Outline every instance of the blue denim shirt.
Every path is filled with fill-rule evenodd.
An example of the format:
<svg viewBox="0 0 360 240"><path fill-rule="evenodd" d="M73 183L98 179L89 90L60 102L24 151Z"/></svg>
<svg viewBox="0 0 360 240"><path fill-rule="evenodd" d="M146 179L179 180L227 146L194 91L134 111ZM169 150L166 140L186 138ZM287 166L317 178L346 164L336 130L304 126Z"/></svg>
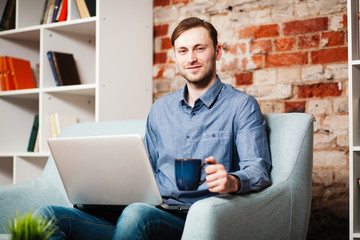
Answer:
<svg viewBox="0 0 360 240"><path fill-rule="evenodd" d="M259 190L271 184L269 173L271 167L271 163L265 127L265 122L257 102L253 97L235 89L230 84L223 84L217 76L216 82L195 102L194 107L190 107L186 101L187 87L165 96L154 103L148 116L145 143L161 194L165 203L171 204L180 203L189 205L196 201L216 194L208 191L206 182L199 186L197 191L179 191L176 186L174 164L175 158L199 158L203 160L212 155L218 163L223 164L229 173L238 177L242 183L239 193L243 193ZM207 177L203 170L202 179Z"/></svg>

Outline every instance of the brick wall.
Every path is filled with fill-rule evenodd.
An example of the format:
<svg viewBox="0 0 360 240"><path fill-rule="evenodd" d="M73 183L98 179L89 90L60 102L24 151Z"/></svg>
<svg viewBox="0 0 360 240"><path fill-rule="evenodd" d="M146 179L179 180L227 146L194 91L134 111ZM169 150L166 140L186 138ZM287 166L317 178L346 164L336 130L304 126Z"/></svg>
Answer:
<svg viewBox="0 0 360 240"><path fill-rule="evenodd" d="M346 0L224 0L220 1L208 0L154 0L154 65L153 69L154 89L154 100L183 86L184 80L177 73L173 52L170 42L170 34L178 21L188 16L197 16L213 23L219 32L219 42L223 48L222 60L217 63L218 73L223 82L229 83L239 89L256 97L264 113L303 112L313 114L316 119L314 135L313 201L312 206L313 210L326 209L337 216L348 218L348 127L347 60L347 27Z"/></svg>

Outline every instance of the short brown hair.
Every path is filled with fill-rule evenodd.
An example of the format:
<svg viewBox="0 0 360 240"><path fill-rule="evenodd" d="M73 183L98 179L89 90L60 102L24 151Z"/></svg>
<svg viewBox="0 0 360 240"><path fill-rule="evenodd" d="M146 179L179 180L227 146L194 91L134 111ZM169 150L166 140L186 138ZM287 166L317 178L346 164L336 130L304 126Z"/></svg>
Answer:
<svg viewBox="0 0 360 240"><path fill-rule="evenodd" d="M208 30L210 36L213 42L214 48L216 49L218 43L217 36L217 31L214 26L210 23L204 20L200 19L196 17L190 17L181 21L174 30L171 37L171 43L174 48L174 43L175 41L183 32L193 28L199 27L203 27Z"/></svg>

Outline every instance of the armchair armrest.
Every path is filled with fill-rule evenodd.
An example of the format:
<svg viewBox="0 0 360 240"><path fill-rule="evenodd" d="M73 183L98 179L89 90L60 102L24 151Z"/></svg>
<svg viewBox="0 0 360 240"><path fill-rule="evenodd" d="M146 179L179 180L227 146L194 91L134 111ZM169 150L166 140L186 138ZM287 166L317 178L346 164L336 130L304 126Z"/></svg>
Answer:
<svg viewBox="0 0 360 240"><path fill-rule="evenodd" d="M196 239L196 240L205 239L290 239L291 211L292 208L291 191L287 183L280 183L275 186L271 186L259 192L240 195L223 195L212 197L198 201L190 209L186 221L182 238L183 240Z"/></svg>
<svg viewBox="0 0 360 240"><path fill-rule="evenodd" d="M0 233L4 233L3 226L6 226L10 217L15 216L17 211L21 214L27 211L31 210L35 211L37 208L48 205L59 205L70 206L68 199L65 199L63 194L50 182L46 178L39 177L39 178L28 181L20 184L4 186L0 188Z"/></svg>

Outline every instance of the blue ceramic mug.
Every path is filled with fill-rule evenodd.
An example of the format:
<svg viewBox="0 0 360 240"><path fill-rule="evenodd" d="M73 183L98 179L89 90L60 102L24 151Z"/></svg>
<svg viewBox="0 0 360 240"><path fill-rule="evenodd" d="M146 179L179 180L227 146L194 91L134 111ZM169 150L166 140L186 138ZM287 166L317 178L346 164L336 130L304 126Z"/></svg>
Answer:
<svg viewBox="0 0 360 240"><path fill-rule="evenodd" d="M205 180L206 179L201 180L200 181L202 168L208 163L200 163L203 161L200 159L175 159L175 173L176 183L179 190L184 191L188 191L197 190L199 185L201 185Z"/></svg>

